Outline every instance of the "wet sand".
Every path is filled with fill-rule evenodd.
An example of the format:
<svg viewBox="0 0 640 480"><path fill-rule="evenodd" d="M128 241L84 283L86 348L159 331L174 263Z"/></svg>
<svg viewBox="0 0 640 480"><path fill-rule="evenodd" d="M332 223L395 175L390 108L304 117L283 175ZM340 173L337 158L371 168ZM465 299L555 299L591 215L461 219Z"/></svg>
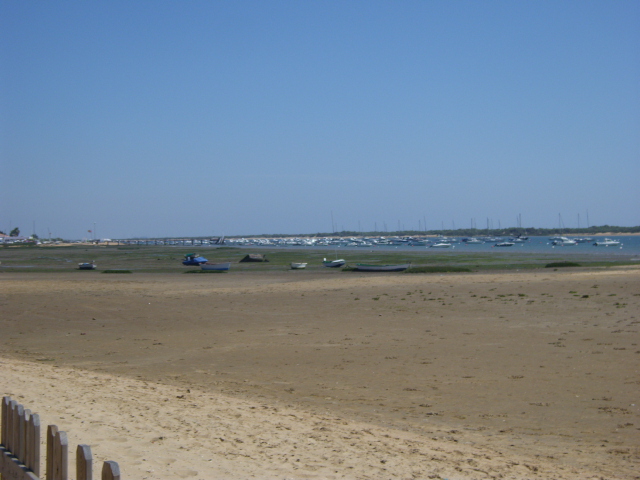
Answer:
<svg viewBox="0 0 640 480"><path fill-rule="evenodd" d="M0 394L8 394L69 434L71 442L91 444L95 458L117 460L126 478L577 478L640 478L640 377L639 372L640 268L629 268L544 270L487 274L421 275L294 271L206 275L34 273L1 273L0 278L1 329L0 348Z"/></svg>

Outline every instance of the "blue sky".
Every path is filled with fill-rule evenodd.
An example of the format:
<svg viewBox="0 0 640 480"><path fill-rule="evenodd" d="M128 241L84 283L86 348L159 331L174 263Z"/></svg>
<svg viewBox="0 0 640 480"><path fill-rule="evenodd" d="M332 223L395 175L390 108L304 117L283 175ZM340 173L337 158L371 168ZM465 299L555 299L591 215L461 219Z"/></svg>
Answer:
<svg viewBox="0 0 640 480"><path fill-rule="evenodd" d="M0 1L0 231L18 226L22 232L82 239L93 226L100 237L232 235L329 232L339 230L425 229L477 226L516 226L520 214L523 226L558 227L560 216L566 227L594 225L640 226L640 2L634 1L135 1Z"/></svg>

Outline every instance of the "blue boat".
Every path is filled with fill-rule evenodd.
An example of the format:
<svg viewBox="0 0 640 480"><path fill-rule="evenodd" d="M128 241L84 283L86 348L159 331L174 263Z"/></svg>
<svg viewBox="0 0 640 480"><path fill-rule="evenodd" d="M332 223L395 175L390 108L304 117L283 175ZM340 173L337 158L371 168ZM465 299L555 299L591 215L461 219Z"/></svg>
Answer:
<svg viewBox="0 0 640 480"><path fill-rule="evenodd" d="M186 266L198 266L207 262L208 260L205 258L194 253L188 253L190 254L186 254L182 264Z"/></svg>

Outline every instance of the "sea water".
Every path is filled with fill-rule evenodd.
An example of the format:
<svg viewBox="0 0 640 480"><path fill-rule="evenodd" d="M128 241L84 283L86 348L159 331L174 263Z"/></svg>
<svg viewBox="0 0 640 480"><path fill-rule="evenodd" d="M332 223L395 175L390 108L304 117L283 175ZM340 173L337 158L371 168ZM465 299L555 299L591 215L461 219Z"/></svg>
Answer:
<svg viewBox="0 0 640 480"><path fill-rule="evenodd" d="M385 251L401 250L408 251L425 251L442 253L451 251L468 253L477 252L502 254L500 253L539 253L565 255L569 254L619 256L640 256L640 235L625 235L621 236L594 236L592 241L570 246L554 246L549 237L531 237L523 243L517 243L509 247L496 247L495 242L479 244L468 244L456 239L450 248L443 249L420 246L407 246L385 245L368 248L348 247L339 247L339 250L368 250L377 249ZM606 247L592 245L597 241L602 241L606 238L621 242L621 246L612 246ZM509 241L505 239L500 241Z"/></svg>
<svg viewBox="0 0 640 480"><path fill-rule="evenodd" d="M498 242L491 242L479 244L468 244L461 241L461 237L448 237L452 244L451 248L431 248L427 246L392 245L375 245L368 247L344 246L288 246L284 248L305 250L310 248L330 251L340 256L339 251L359 251L363 252L380 251L387 252L400 251L424 252L429 254L460 253L493 253L497 255L510 253L545 254L564 256L575 254L612 257L619 256L621 261L623 258L640 261L640 235L613 235L611 236L594 236L592 241L569 246L552 245L551 237L530 237L527 241L507 247L498 247L494 245ZM595 241L602 241L606 238L620 242L621 246L594 246ZM262 249L275 247L272 245L252 245L242 248ZM501 241L508 241L506 237L502 237ZM432 243L436 243L436 239L431 238Z"/></svg>

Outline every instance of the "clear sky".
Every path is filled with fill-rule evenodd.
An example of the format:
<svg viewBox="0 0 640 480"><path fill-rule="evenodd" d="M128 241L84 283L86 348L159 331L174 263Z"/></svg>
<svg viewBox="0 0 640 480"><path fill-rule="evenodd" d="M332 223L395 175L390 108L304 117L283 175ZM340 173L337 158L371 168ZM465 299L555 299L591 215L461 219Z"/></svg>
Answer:
<svg viewBox="0 0 640 480"><path fill-rule="evenodd" d="M591 225L640 226L640 3L636 1L354 1L164 1L0 1L0 231L18 226L24 234L82 239L94 226L98 237L236 235L366 230L427 229L516 225L519 214L524 227L573 227Z"/></svg>

